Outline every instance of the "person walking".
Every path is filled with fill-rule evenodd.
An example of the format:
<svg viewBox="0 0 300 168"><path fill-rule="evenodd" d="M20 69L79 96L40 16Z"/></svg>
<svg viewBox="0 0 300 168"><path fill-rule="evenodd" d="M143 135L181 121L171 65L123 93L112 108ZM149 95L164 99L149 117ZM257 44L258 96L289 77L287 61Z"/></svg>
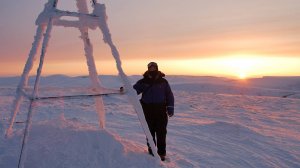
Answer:
<svg viewBox="0 0 300 168"><path fill-rule="evenodd" d="M168 82L165 78L165 74L158 70L158 66L156 62L151 62L147 65L148 69L143 75L143 78L137 81L137 83L132 87L137 91L137 95L142 93L142 96L140 100L146 120L154 142L158 149L157 153L158 153L162 161L164 161L166 156L166 137L167 131L168 117L172 117L174 114L174 97L170 86ZM154 156L151 148L147 138L148 153Z"/></svg>

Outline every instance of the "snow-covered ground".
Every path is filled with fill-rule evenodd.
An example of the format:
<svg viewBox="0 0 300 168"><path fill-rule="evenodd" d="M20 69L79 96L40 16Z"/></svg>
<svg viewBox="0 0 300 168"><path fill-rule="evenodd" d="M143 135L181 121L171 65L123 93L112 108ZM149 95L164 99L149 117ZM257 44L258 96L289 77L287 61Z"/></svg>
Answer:
<svg viewBox="0 0 300 168"><path fill-rule="evenodd" d="M185 168L194 167L204 167L225 168L230 167L241 168L252 167L263 168L267 167L294 168L300 167L300 77L268 77L241 81L224 78L209 77L169 76L168 78L175 96L175 116L169 119L167 142L167 154L171 161L162 164L146 153L145 137L136 114L133 109L132 105L128 102L126 94L120 95L104 95L104 101L106 113L106 130L100 130L98 126L98 117L95 111L94 101L93 97L83 98L40 100L34 103L32 123L30 128L27 146L25 153L24 165L29 168L76 167L101 167L105 168L110 167L114 168L123 167L181 167ZM4 138L4 133L9 121L12 104L19 78L7 78L1 77L0 85L0 168L17 167L28 108L28 101L23 101L14 126L14 134L9 138ZM40 95L64 95L89 93L89 80L86 76L76 77L70 77L58 75L41 78ZM122 85L116 76L101 76L101 80L104 86L112 88L118 88ZM136 82L141 76L131 76L131 82ZM33 78L28 81L32 84Z"/></svg>

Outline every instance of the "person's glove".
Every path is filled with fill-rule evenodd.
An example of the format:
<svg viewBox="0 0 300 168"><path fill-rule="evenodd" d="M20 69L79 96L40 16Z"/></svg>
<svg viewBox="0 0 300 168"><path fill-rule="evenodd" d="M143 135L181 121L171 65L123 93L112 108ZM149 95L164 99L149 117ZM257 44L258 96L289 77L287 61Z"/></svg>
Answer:
<svg viewBox="0 0 300 168"><path fill-rule="evenodd" d="M172 106L167 106L167 113L169 117L172 117L174 114L174 107Z"/></svg>

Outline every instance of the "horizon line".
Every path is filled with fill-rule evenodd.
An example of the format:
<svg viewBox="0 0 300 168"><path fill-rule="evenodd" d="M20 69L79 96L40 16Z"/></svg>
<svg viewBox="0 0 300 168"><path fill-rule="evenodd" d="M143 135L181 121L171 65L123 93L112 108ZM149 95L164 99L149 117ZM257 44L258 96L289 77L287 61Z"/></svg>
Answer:
<svg viewBox="0 0 300 168"><path fill-rule="evenodd" d="M241 79L235 76L217 75L196 75L178 74L170 74L165 76L178 76L195 77L209 77L222 78L237 79ZM270 77L285 78L294 78L292 77L300 78L300 75L267 75L265 76L252 76L245 78L247 79L264 78ZM74 77L87 77L87 78L89 77L88 73L87 75L83 75L77 74L79 75L61 74L46 74L48 75L43 75L40 77L48 77L57 76ZM23 75L0 75L0 78L11 78L20 77ZM117 74L98 74L98 78L100 76L120 76ZM129 76L144 76L141 74L132 74L130 75L126 75ZM30 79L32 77L36 77L36 75L29 75Z"/></svg>

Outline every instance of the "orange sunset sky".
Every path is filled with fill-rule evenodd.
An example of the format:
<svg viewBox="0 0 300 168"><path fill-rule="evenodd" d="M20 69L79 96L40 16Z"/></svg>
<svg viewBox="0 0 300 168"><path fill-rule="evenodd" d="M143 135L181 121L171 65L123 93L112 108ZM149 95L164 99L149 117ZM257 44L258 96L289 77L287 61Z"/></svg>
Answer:
<svg viewBox="0 0 300 168"><path fill-rule="evenodd" d="M144 73L148 62L155 61L159 63L159 69L169 75L208 75L244 78L266 76L300 76L300 0L253 0L249 1L233 0L153 0L149 1L143 0L97 0L106 4L109 26L113 40L120 53L125 73L131 75ZM21 75L32 44L34 35L36 30L35 19L42 10L47 0L28 0L24 1L14 0L0 0L0 76L16 76ZM49 45L44 62L43 75L59 74L74 75L87 75L88 73L82 41L79 37L80 33L76 28L70 28L54 27L52 31ZM114 60L107 45L103 43L101 31L97 30L90 30L90 37L92 41L97 68L99 74L117 74ZM58 8L63 10L76 11L76 5L75 0L59 0ZM32 71L33 76L36 72L36 66Z"/></svg>

